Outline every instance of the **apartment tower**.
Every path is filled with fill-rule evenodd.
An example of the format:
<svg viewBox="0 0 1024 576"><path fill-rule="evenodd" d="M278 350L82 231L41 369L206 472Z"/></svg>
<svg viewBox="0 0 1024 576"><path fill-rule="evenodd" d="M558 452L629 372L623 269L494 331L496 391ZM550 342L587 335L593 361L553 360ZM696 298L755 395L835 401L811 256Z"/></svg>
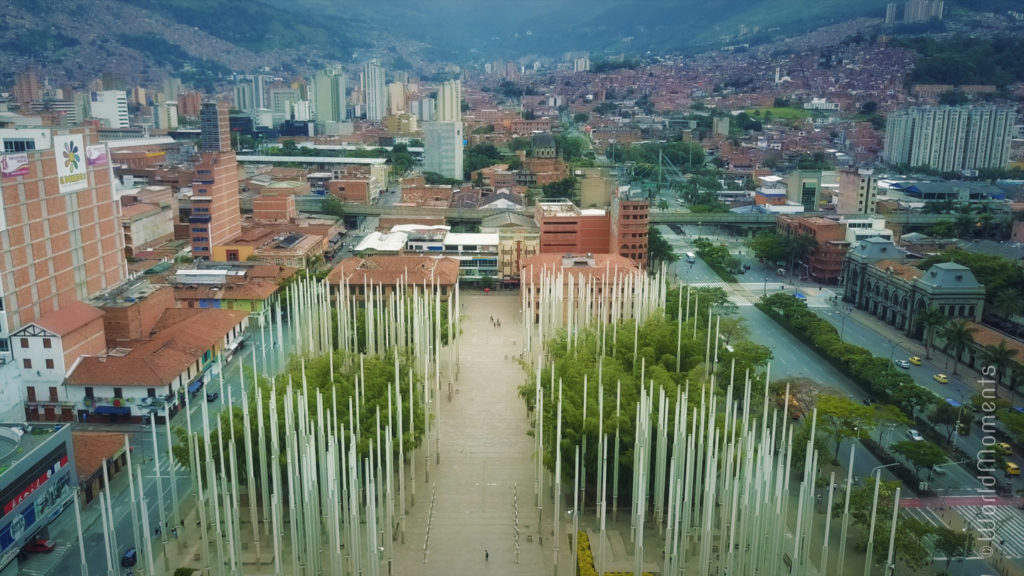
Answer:
<svg viewBox="0 0 1024 576"><path fill-rule="evenodd" d="M202 105L200 114L201 130L201 150L193 181L192 212L189 219L193 257L197 259L211 259L212 247L223 244L241 233L237 165L235 155L231 148L228 114L229 107L226 102L207 102Z"/></svg>

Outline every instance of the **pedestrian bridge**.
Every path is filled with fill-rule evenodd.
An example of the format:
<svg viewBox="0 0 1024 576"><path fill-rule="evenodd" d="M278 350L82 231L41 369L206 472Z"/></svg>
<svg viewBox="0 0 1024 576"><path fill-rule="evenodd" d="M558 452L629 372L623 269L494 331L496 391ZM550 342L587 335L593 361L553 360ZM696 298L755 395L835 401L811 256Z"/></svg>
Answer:
<svg viewBox="0 0 1024 576"><path fill-rule="evenodd" d="M436 215L451 220L470 222L478 222L485 218L502 212L502 210L481 210L452 208L444 209L404 206L347 204L341 204L345 214L359 217L378 216L415 216ZM651 222L655 224L698 224L737 225L763 227L774 227L776 219L776 214L750 213L695 213L670 210L663 211L653 210L650 216ZM920 226L954 221L954 215L908 213L890 213L885 216L888 222L901 225ZM299 211L311 213L323 213L324 196L296 196L296 206ZM527 208L522 213L531 218L533 214L532 208ZM251 208L251 202L243 200L243 209Z"/></svg>

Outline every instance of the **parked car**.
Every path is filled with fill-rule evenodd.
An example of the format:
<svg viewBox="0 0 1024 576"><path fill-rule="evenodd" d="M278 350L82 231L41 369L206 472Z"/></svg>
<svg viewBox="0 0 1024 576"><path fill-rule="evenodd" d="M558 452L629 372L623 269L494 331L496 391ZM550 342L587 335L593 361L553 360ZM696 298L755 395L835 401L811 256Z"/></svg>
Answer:
<svg viewBox="0 0 1024 576"><path fill-rule="evenodd" d="M55 547L55 541L40 538L32 541L23 546L23 550L30 553L48 553L53 551Z"/></svg>
<svg viewBox="0 0 1024 576"><path fill-rule="evenodd" d="M915 429L908 429L908 435L912 440L917 441L923 441L923 436Z"/></svg>
<svg viewBox="0 0 1024 576"><path fill-rule="evenodd" d="M910 368L911 364L908 360L900 359L899 359L895 361L896 365L901 368L908 369Z"/></svg>
<svg viewBox="0 0 1024 576"><path fill-rule="evenodd" d="M922 360L920 357L916 356L910 356L908 360L911 364L918 365L918 366L922 365Z"/></svg>
<svg viewBox="0 0 1024 576"><path fill-rule="evenodd" d="M207 392L206 396L207 402L214 402L218 400L219 398L219 393L217 392Z"/></svg>
<svg viewBox="0 0 1024 576"><path fill-rule="evenodd" d="M947 375L943 374L939 373L941 374L937 374L933 375L933 379L938 382L944 384L949 383L949 379Z"/></svg>
<svg viewBox="0 0 1024 576"><path fill-rule="evenodd" d="M134 567L137 563L137 553L136 548L130 547L123 553L120 562L121 566L128 568Z"/></svg>

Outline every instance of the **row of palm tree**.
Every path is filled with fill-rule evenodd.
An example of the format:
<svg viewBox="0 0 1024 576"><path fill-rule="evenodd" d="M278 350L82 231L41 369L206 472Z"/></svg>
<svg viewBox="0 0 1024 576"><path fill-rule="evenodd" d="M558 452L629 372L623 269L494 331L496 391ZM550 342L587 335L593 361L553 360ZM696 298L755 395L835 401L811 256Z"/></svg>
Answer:
<svg viewBox="0 0 1024 576"><path fill-rule="evenodd" d="M975 343L973 335L975 329L967 325L967 321L962 319L951 319L934 306L918 312L917 320L923 328L926 358L930 358L934 338L937 334L943 341L943 351L947 356L947 367L951 358L953 362L953 374L957 376L960 359L967 348ZM1009 347L1004 338L996 345L987 345L982 348L978 356L980 365L996 367L996 395L1006 373L1013 364L1016 368L1013 377L1008 383L1013 395L1019 383L1024 382L1024 370L1013 360L1018 351Z"/></svg>

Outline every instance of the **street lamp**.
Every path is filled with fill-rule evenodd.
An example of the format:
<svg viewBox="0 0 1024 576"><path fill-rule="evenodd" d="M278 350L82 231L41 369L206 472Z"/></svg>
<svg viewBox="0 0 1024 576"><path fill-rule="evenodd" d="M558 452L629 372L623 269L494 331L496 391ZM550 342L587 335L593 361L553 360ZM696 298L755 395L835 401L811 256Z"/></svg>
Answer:
<svg viewBox="0 0 1024 576"><path fill-rule="evenodd" d="M892 364L892 360L896 353L896 347L903 343L903 340L892 340L888 343L892 344L892 350L889 351L889 363Z"/></svg>
<svg viewBox="0 0 1024 576"><path fill-rule="evenodd" d="M958 409L957 416L953 438L953 448L955 453L958 437L960 434L960 424L964 403L965 393L960 387L957 388L957 393L960 399L960 403Z"/></svg>
<svg viewBox="0 0 1024 576"><path fill-rule="evenodd" d="M870 476L875 476L876 472L880 470L881 469L899 465L901 463L897 462L895 462L888 464L884 465L880 465L873 468L872 469L870 473Z"/></svg>

